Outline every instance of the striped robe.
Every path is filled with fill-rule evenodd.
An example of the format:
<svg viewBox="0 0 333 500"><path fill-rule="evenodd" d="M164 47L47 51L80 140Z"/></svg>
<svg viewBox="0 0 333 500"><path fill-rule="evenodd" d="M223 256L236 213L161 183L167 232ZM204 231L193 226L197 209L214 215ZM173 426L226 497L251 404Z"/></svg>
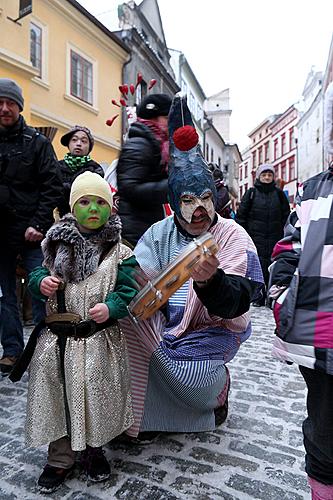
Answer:
<svg viewBox="0 0 333 500"><path fill-rule="evenodd" d="M228 374L225 364L233 358L241 345L251 334L250 312L229 320L210 315L197 296L193 288L193 280L189 279L170 299L167 306L167 321L161 312L157 312L153 317L135 324L130 319L122 320L122 328L126 335L130 357L132 392L135 422L128 433L135 436L140 431L156 431L185 432L211 430L215 428L214 408L223 405L226 399ZM218 217L218 221L210 230L219 246L218 257L221 267L226 273L246 277L260 283L264 282L254 244L244 229L231 220ZM159 275L177 256L192 239L180 234L172 215L152 226L143 236L133 251L142 269L151 280Z"/></svg>

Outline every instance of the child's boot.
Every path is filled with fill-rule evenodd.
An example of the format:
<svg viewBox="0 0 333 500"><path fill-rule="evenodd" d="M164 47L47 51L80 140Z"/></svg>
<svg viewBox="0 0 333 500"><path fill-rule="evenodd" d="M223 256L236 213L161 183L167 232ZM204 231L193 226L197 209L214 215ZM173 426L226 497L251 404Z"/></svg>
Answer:
<svg viewBox="0 0 333 500"><path fill-rule="evenodd" d="M73 467L66 469L52 466L47 464L44 469L38 480L38 484L39 488L42 493L51 493L61 486L72 471Z"/></svg>
<svg viewBox="0 0 333 500"><path fill-rule="evenodd" d="M88 480L95 482L100 482L104 481L109 478L111 473L110 466L104 454L104 450L100 447L95 448L87 445L86 450L82 452L81 463L87 476Z"/></svg>

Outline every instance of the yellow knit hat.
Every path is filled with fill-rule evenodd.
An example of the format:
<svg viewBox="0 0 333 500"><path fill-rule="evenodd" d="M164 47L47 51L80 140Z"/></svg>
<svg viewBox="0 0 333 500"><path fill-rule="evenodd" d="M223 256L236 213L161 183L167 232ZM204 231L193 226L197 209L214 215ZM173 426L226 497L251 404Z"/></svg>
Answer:
<svg viewBox="0 0 333 500"><path fill-rule="evenodd" d="M104 179L98 174L87 171L78 176L74 181L71 188L69 204L72 212L75 204L81 197L88 196L97 196L105 200L109 205L111 210L113 205L111 188L105 179Z"/></svg>

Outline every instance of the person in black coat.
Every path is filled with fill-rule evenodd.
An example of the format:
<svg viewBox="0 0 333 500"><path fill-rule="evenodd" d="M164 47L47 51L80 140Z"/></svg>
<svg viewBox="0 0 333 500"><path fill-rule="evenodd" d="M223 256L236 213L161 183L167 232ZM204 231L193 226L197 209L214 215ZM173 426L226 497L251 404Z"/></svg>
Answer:
<svg viewBox="0 0 333 500"><path fill-rule="evenodd" d="M268 268L271 263L271 255L276 242L282 238L285 224L290 212L290 207L287 198L281 189L277 188L274 181L274 167L268 164L263 164L257 169L254 187L246 191L242 199L236 215L236 221L245 228L255 243L262 268L266 287L267 287L269 278ZM252 305L260 306L265 304L265 292L263 292L261 299Z"/></svg>
<svg viewBox="0 0 333 500"><path fill-rule="evenodd" d="M24 269L28 273L41 264L43 260L40 243L53 222L53 211L62 201L62 185L57 160L49 139L27 125L22 115L24 100L21 89L13 79L0 78L0 206L1 220L0 243L0 286L3 295L1 299L0 332L3 354L0 363L0 368L3 373L9 372L24 348L23 330L20 318L16 294L16 268L18 255L22 260ZM38 323L44 318L45 310L43 303L33 300L32 305L34 323Z"/></svg>
<svg viewBox="0 0 333 500"><path fill-rule="evenodd" d="M172 101L170 97L164 94L152 94L145 97L137 109L137 121L130 127L127 140L123 146L117 165L117 181L119 200L119 206L118 213L121 219L123 227L122 234L124 239L134 246L146 230L154 223L164 218L164 210L163 206L168 200L168 182L167 165L169 157L169 148L167 122L167 118Z"/></svg>
<svg viewBox="0 0 333 500"><path fill-rule="evenodd" d="M72 184L76 177L86 171L88 171L99 174L100 176L104 177L104 170L98 163L91 159L89 154L93 148L94 140L90 130L87 127L76 125L74 127L61 137L61 144L69 148L69 152L65 155L64 159L59 161L60 170L63 182L64 201L58 208L60 216L62 216L70 212L69 200L70 192Z"/></svg>

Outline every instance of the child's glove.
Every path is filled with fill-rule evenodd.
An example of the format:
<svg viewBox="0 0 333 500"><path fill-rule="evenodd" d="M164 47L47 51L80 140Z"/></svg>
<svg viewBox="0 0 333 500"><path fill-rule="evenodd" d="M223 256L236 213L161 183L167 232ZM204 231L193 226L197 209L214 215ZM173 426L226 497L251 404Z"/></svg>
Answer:
<svg viewBox="0 0 333 500"><path fill-rule="evenodd" d="M91 318L92 319L97 323L103 323L109 319L109 309L107 305L103 303L98 303L92 308L88 311Z"/></svg>
<svg viewBox="0 0 333 500"><path fill-rule="evenodd" d="M40 290L43 295L49 297L53 295L58 289L60 284L61 284L61 280L58 278L54 276L47 276L41 281L40 286Z"/></svg>

